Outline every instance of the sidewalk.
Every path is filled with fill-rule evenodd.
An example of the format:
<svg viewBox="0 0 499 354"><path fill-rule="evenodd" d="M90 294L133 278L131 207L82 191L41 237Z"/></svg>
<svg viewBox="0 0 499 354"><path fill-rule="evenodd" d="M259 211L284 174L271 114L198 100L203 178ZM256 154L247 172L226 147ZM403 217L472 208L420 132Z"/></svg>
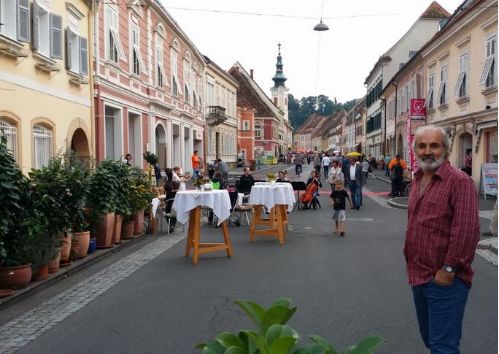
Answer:
<svg viewBox="0 0 499 354"><path fill-rule="evenodd" d="M498 237L488 233L488 226L486 232L481 231L481 236L486 238L479 241L477 248L477 252L492 263L497 265L498 245ZM490 222L493 208L497 198L492 197L484 200L483 195L480 195L479 202L479 210L480 218ZM391 206L396 208L407 209L408 197L396 197L388 199L388 204ZM391 184L390 178L386 176L383 170L374 170L371 174L377 179L385 182ZM487 251L494 253L495 257L487 254Z"/></svg>

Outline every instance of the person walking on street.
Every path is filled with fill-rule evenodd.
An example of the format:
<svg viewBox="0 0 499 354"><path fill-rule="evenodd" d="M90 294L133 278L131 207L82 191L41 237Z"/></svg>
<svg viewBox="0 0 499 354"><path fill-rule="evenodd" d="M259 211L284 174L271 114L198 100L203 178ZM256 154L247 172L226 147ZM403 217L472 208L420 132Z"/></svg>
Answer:
<svg viewBox="0 0 499 354"><path fill-rule="evenodd" d="M329 170L327 180L328 182L331 186L332 192L334 192L336 183L338 181L342 181L342 185L344 182L344 176L342 170L339 166L339 161L337 160L333 160L331 169Z"/></svg>
<svg viewBox="0 0 499 354"><path fill-rule="evenodd" d="M362 165L363 180L363 184L366 184L368 178L369 168L370 170L370 165L366 158L364 158L361 165Z"/></svg>
<svg viewBox="0 0 499 354"><path fill-rule="evenodd" d="M335 229L334 234L343 237L345 234L346 212L345 213L346 201L347 199L351 208L352 208L352 203L350 198L347 193L343 187L343 183L340 179L335 182L335 188L332 192L330 196L331 200L331 204L334 208L333 220L335 220Z"/></svg>
<svg viewBox="0 0 499 354"><path fill-rule="evenodd" d="M323 158L322 161L322 163L324 171L324 178L327 178L331 162L330 158L329 157L327 153Z"/></svg>
<svg viewBox="0 0 499 354"><path fill-rule="evenodd" d="M478 198L473 181L467 174L450 165L448 159L450 144L449 137L443 128L431 125L420 126L416 131L413 145L420 169L415 174L408 204L408 222L404 250L409 285L411 286L421 336L426 347L434 354L458 354L465 308L473 277L472 263L479 238Z"/></svg>
<svg viewBox="0 0 499 354"><path fill-rule="evenodd" d="M297 154L294 159L295 167L295 172L296 176L300 176L302 172L302 169L303 159L301 154Z"/></svg>
<svg viewBox="0 0 499 354"><path fill-rule="evenodd" d="M397 197L401 196L403 184L403 178L404 172L407 168L406 162L402 159L398 153L393 160L389 164L391 184L392 186L391 197Z"/></svg>
<svg viewBox="0 0 499 354"><path fill-rule="evenodd" d="M361 165L356 163L356 158L350 158L350 164L345 175L345 179L346 183L349 187L351 195L352 203L353 204L352 209L356 209L359 210L361 205L361 201L362 175L362 169Z"/></svg>
<svg viewBox="0 0 499 354"><path fill-rule="evenodd" d="M201 166L201 160L199 156L198 157L198 152L196 149L193 153L193 154L191 157L191 161L193 172L193 178L196 179L199 177L199 173Z"/></svg>
<svg viewBox="0 0 499 354"><path fill-rule="evenodd" d="M391 162L391 157L390 155L386 155L386 157L384 159L385 175L385 176L389 177L390 175L389 163Z"/></svg>
<svg viewBox="0 0 499 354"><path fill-rule="evenodd" d="M226 163L220 159L217 160L219 170L222 174L223 179L223 183L226 184L228 181L228 175L229 171L228 167Z"/></svg>
<svg viewBox="0 0 499 354"><path fill-rule="evenodd" d="M314 168L318 174L320 174L321 164L321 159L319 155L319 153L315 153L314 156Z"/></svg>

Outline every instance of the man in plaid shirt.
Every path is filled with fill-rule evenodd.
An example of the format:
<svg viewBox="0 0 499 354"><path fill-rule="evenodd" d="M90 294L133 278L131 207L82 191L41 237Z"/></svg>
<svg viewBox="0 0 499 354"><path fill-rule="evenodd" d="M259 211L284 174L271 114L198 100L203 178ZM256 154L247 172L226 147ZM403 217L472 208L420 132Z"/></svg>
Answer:
<svg viewBox="0 0 499 354"><path fill-rule="evenodd" d="M473 275L471 267L479 237L479 222L477 200L477 195L472 179L465 173L450 165L448 160L450 141L444 128L428 125L417 129L414 139L414 149L420 169L415 173L408 204L408 223L404 251L409 281L412 289L420 331L426 347L430 349L432 354L458 354L464 311Z"/></svg>

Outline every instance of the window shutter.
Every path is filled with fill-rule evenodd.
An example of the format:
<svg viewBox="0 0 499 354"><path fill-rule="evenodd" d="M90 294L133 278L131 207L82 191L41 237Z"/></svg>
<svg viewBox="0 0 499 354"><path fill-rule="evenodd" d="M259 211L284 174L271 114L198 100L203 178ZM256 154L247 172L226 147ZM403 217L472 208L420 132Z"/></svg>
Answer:
<svg viewBox="0 0 499 354"><path fill-rule="evenodd" d="M87 43L87 39L82 37L79 37L80 43L80 74L85 75L89 74L88 73L88 54Z"/></svg>
<svg viewBox="0 0 499 354"><path fill-rule="evenodd" d="M36 1L33 1L33 13L32 17L33 21L32 26L32 49L37 51L38 47L38 25L39 21L38 6Z"/></svg>
<svg viewBox="0 0 499 354"><path fill-rule="evenodd" d="M17 37L19 41L25 42L29 42L30 38L29 34L30 32L30 9L29 0L17 0L17 25L18 23L17 32Z"/></svg>
<svg viewBox="0 0 499 354"><path fill-rule="evenodd" d="M51 58L62 59L62 17L51 13L50 16L50 54Z"/></svg>
<svg viewBox="0 0 499 354"><path fill-rule="evenodd" d="M72 43L70 38L70 32L69 28L66 28L65 31L66 44L65 47L65 60L66 66L65 64L66 69L70 70L71 68L71 51Z"/></svg>

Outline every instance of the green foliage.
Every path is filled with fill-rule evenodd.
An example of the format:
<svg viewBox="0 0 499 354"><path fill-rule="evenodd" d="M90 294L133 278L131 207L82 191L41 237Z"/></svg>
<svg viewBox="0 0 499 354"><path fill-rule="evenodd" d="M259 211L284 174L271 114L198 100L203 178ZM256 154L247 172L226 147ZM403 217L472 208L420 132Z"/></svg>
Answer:
<svg viewBox="0 0 499 354"><path fill-rule="evenodd" d="M143 158L152 166L154 166L157 162L158 164L159 159L157 155L149 151L145 151L143 154Z"/></svg>
<svg viewBox="0 0 499 354"><path fill-rule="evenodd" d="M291 299L277 299L267 310L257 303L246 300L239 300L235 301L257 327L257 331L243 330L236 334L225 332L220 333L215 339L208 342L199 344L195 347L200 349L202 354L339 354L326 339L316 335L309 336L312 342L303 346L299 343L300 336L297 331L286 324L296 311L297 307L291 307ZM362 340L356 345L351 346L345 350L345 354L370 354L385 341L379 337L369 337Z"/></svg>
<svg viewBox="0 0 499 354"><path fill-rule="evenodd" d="M92 220L94 221L104 214L117 211L119 201L120 203L119 193L121 189L120 183L119 172L124 164L120 161L117 161L108 159L103 161L96 167L95 172L89 177L89 194L87 200L87 205L92 211Z"/></svg>
<svg viewBox="0 0 499 354"><path fill-rule="evenodd" d="M153 197L154 196L152 192L149 178L143 170L135 166L129 167L130 179L130 184L127 195L126 202L129 206L130 210L130 214L127 216L134 214L150 205Z"/></svg>
<svg viewBox="0 0 499 354"><path fill-rule="evenodd" d="M44 222L38 211L34 209L32 198L32 190L28 180L17 166L15 160L9 151L6 145L6 138L0 133L0 251L0 264L6 266L16 266L29 263L35 258L36 252L36 244L38 236L42 231L44 226Z"/></svg>
<svg viewBox="0 0 499 354"><path fill-rule="evenodd" d="M295 98L292 94L288 94L288 113L290 121L294 129L299 128L311 114L317 113L317 114L325 116L344 110L348 112L356 104L356 99L348 101L345 103L338 103L335 98L334 101L330 100L328 96L323 95L303 97L299 100Z"/></svg>

